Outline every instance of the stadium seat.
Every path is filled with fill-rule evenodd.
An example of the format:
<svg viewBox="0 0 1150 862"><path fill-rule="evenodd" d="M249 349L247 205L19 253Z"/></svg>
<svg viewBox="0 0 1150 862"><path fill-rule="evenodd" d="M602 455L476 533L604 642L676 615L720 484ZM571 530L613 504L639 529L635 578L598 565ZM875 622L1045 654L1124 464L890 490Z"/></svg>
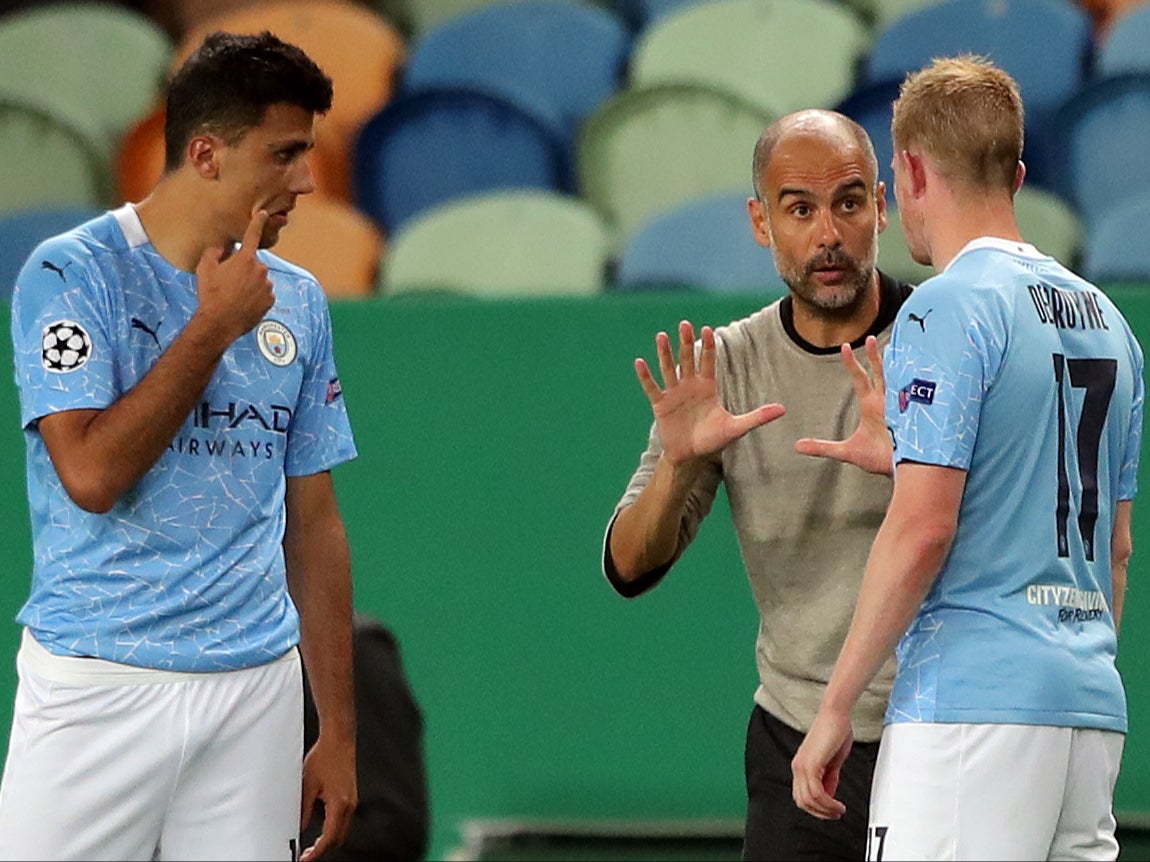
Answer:
<svg viewBox="0 0 1150 862"><path fill-rule="evenodd" d="M892 104L898 96L901 79L889 79L862 83L834 108L854 120L866 130L875 150L880 180L886 184L888 202L893 200L893 176L892 167L893 147L891 136Z"/></svg>
<svg viewBox="0 0 1150 862"><path fill-rule="evenodd" d="M939 2L941 0L844 0L847 4L858 11L860 15L872 30L876 31L896 19L924 6Z"/></svg>
<svg viewBox="0 0 1150 862"><path fill-rule="evenodd" d="M610 289L617 292L659 289L690 289L718 293L751 293L776 292L786 289L774 266L771 251L759 245L754 238L747 210L748 192L730 192L691 201L651 219L627 240L620 254Z"/></svg>
<svg viewBox="0 0 1150 862"><path fill-rule="evenodd" d="M330 299L357 299L372 295L376 289L380 259L385 253L384 240L377 226L367 217L345 201L312 194L299 197L289 220L273 250L277 255L312 272Z"/></svg>
<svg viewBox="0 0 1150 862"><path fill-rule="evenodd" d="M138 202L148 195L163 172L165 157L164 131L165 111L163 103L159 103L141 117L125 132L116 155L115 168L116 191L119 201Z"/></svg>
<svg viewBox="0 0 1150 862"><path fill-rule="evenodd" d="M103 206L109 203L113 194L112 168L108 153L98 145L100 134L97 128L83 125L83 117L76 114L57 115L47 105L0 96L0 164L4 164L3 179L0 183L0 212L12 210L62 205Z"/></svg>
<svg viewBox="0 0 1150 862"><path fill-rule="evenodd" d="M403 92L416 92L425 88L474 86L503 95L532 112L544 113L562 129L570 148L582 119L617 90L626 66L631 37L621 19L614 13L577 0L517 0L487 6L456 16L425 32L409 53L403 76Z"/></svg>
<svg viewBox="0 0 1150 862"><path fill-rule="evenodd" d="M1083 228L1081 220L1072 205L1056 194L1039 186L1024 184L1015 195L1015 212L1018 225L1024 239L1069 268L1074 268L1078 263L1083 240Z"/></svg>
<svg viewBox="0 0 1150 862"><path fill-rule="evenodd" d="M1088 234L1108 212L1126 201L1150 194L1150 162L1144 156L1150 135L1150 73L1099 79L1086 85L1069 99L1058 112L1055 122L1061 131L1057 153L1061 182L1059 190L1074 206L1083 221Z"/></svg>
<svg viewBox="0 0 1150 862"><path fill-rule="evenodd" d="M381 14L394 22L411 42L416 42L426 33L443 24L474 11L511 2L520 2L520 0L372 0L370 4Z"/></svg>
<svg viewBox="0 0 1150 862"><path fill-rule="evenodd" d="M209 18L185 35L177 48L172 66L178 66L214 29L243 34L269 30L285 40L299 45L333 80L334 92L332 109L316 123L319 176L317 181L324 193L349 200L352 194L351 157L354 141L363 124L392 99L406 54L405 40L397 28L373 10L345 0L266 0Z"/></svg>
<svg viewBox="0 0 1150 862"><path fill-rule="evenodd" d="M802 108L833 106L853 88L857 62L869 43L868 33L856 13L844 4L827 0L715 0L677 7L648 25L637 37L630 62L630 86L643 87L661 84L701 84L729 91L771 113L779 114Z"/></svg>
<svg viewBox="0 0 1150 862"><path fill-rule="evenodd" d="M1150 73L1150 3L1131 8L1111 23L1106 37L1096 49L1094 74L1098 77L1106 77L1129 73Z"/></svg>
<svg viewBox="0 0 1150 862"><path fill-rule="evenodd" d="M1064 0L947 0L912 11L881 28L872 45L864 67L865 82L903 78L906 73L928 65L933 58L969 52L987 56L1017 79L1027 111L1027 146L1024 155L1031 183L1052 186L1058 181L1050 150L1061 131L1051 118L1060 104L1083 85L1092 43L1091 20L1081 8Z"/></svg>
<svg viewBox="0 0 1150 862"><path fill-rule="evenodd" d="M503 188L568 189L569 169L558 132L504 97L477 90L457 88L422 91L398 97L365 125L358 139L355 152L355 196L360 209L373 218L389 235L415 214L434 205L472 193Z"/></svg>
<svg viewBox="0 0 1150 862"><path fill-rule="evenodd" d="M102 209L98 207L76 206L58 206L20 210L0 213L0 301L9 301L18 274L30 254L41 241L70 229L102 213Z"/></svg>
<svg viewBox="0 0 1150 862"><path fill-rule="evenodd" d="M1025 241L1069 267L1073 267L1077 264L1083 240L1083 233L1081 223L1072 207L1056 195L1040 187L1024 185L1015 196L1015 213L1019 229ZM879 266L883 271L916 285L934 274L933 268L916 263L910 256L903 234L899 213L892 193L888 198L888 227L879 240Z"/></svg>
<svg viewBox="0 0 1150 862"><path fill-rule="evenodd" d="M1084 242L1081 269L1082 276L1097 284L1104 285L1120 282L1150 282L1150 244L1147 240L1147 227L1150 223L1150 194L1127 202L1107 212L1087 234Z"/></svg>
<svg viewBox="0 0 1150 862"><path fill-rule="evenodd" d="M709 0L614 0L614 8L623 17L634 32L638 33L642 31L659 17L685 6L696 4L702 2L709 2Z"/></svg>
<svg viewBox="0 0 1150 862"><path fill-rule="evenodd" d="M767 110L727 92L698 85L662 85L621 91L590 115L580 134L576 150L576 169L581 196L596 208L621 237L627 237L654 215L710 193L751 189L752 151L763 129L775 119Z"/></svg>
<svg viewBox="0 0 1150 862"><path fill-rule="evenodd" d="M96 143L110 163L122 132L140 115L146 111L160 92L173 48L167 33L144 15L117 4L94 2L59 2L28 9L0 18L0 97L9 96L43 106L46 111L73 118L74 125L92 130Z"/></svg>
<svg viewBox="0 0 1150 862"><path fill-rule="evenodd" d="M555 192L531 190L525 191L497 191L447 202L412 219L394 237L381 266L381 294L388 295L433 291L490 297L580 295L593 295L602 292L611 244L608 229L596 212L577 198Z"/></svg>

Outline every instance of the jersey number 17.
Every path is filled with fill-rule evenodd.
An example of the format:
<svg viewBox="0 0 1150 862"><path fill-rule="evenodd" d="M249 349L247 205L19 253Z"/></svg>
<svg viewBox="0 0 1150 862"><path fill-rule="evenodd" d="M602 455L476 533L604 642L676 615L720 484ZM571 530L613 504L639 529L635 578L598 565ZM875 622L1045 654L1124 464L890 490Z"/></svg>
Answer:
<svg viewBox="0 0 1150 862"><path fill-rule="evenodd" d="M1056 515L1058 557L1069 557L1067 529L1070 509L1070 490L1066 460L1066 438L1067 428L1065 382L1068 370L1070 387L1086 389L1076 434L1077 468L1081 489L1081 497L1077 521L1086 559L1093 562L1095 554L1095 531L1098 514L1098 466L1101 437L1117 375L1117 359L1069 359L1056 352L1053 356L1055 381L1058 389L1058 477Z"/></svg>

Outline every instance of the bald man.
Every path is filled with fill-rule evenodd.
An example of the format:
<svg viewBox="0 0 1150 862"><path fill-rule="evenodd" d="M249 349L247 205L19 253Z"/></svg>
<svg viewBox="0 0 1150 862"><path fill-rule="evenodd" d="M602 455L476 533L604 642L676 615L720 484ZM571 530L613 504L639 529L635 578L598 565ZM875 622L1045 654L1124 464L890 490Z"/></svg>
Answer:
<svg viewBox="0 0 1150 862"><path fill-rule="evenodd" d="M642 358L634 366L655 415L648 446L606 528L602 569L612 587L625 598L637 597L659 582L691 542L712 505L720 482L725 483L740 547L761 618L755 651L759 678L746 739L747 814L743 855L744 860L862 859L865 851L868 801L882 718L891 688L893 661L874 677L854 714L855 748L843 766L839 791L852 803L839 821L822 821L796 808L791 795L791 761L813 719L851 619L867 554L892 492L888 476L868 474L834 460L805 457L827 453L826 446L855 447L860 413L851 382L876 360L897 312L912 289L875 269L879 234L886 226L885 187L878 179L874 149L864 130L842 114L810 109L785 116L766 129L755 146L748 220L756 240L771 251L789 294L747 317L715 330L681 322L674 347L666 332L655 336L662 388ZM878 336L861 363L843 344L861 347L870 335ZM856 376L844 374L839 354Z"/></svg>

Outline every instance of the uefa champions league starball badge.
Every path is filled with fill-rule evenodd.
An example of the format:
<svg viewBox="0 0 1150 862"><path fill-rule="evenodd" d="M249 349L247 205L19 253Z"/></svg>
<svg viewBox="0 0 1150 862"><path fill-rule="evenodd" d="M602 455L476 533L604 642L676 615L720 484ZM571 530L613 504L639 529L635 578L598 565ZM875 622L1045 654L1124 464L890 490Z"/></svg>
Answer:
<svg viewBox="0 0 1150 862"><path fill-rule="evenodd" d="M42 364L45 369L54 373L67 373L81 368L90 358L92 350L92 341L85 329L77 323L69 320L59 320L46 325L42 334Z"/></svg>

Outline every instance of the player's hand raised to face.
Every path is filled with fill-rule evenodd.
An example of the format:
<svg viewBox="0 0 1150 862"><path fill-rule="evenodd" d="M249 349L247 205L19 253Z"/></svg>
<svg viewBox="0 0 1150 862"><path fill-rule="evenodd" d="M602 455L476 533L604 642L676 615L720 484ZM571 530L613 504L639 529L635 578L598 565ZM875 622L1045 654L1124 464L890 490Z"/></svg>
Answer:
<svg viewBox="0 0 1150 862"><path fill-rule="evenodd" d="M267 268L256 255L268 217L266 210L257 210L252 216L239 248L229 255L226 249L214 246L205 250L196 268L199 308L197 313L208 316L216 329L229 343L252 329L274 305L274 294Z"/></svg>

